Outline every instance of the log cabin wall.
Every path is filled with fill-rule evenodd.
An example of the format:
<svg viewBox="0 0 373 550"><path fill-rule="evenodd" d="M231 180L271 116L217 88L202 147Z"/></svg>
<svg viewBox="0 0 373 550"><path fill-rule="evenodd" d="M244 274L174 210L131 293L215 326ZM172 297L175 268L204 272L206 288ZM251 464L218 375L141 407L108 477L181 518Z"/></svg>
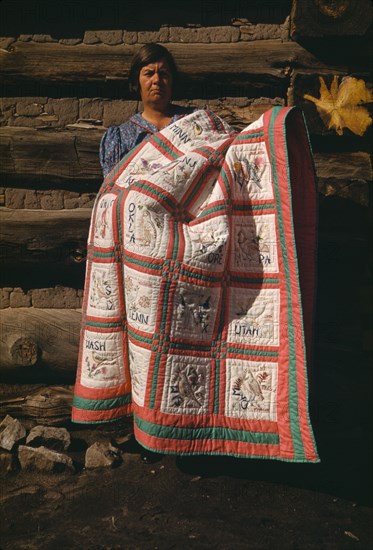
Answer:
<svg viewBox="0 0 373 550"><path fill-rule="evenodd" d="M319 217L319 266L315 359L324 376L318 386L328 387L336 372L358 355L362 366L371 347L370 298L372 290L369 233L371 201L371 139L370 48L372 11L369 1L287 0L251 2L194 0L171 8L171 2L126 2L86 3L23 2L18 0L1 2L0 72L2 81L0 124L1 152L1 306L2 310L1 365L4 380L23 382L73 382L75 373L85 266L85 247L91 209L102 179L98 155L100 139L108 126L126 121L134 112L137 104L127 91L129 63L140 43L161 42L175 55L182 79L175 93L176 103L203 107L207 105L238 129L245 126L274 105L297 105L304 109L315 157L320 202ZM348 379L347 369L339 384Z"/></svg>

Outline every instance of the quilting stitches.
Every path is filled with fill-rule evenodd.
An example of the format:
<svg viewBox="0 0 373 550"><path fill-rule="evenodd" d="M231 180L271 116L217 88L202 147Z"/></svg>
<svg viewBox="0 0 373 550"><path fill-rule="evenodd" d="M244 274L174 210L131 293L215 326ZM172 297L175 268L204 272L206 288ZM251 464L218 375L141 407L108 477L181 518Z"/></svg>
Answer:
<svg viewBox="0 0 373 550"><path fill-rule="evenodd" d="M226 414L229 416L254 420L266 420L277 421L277 412L276 408L277 400L277 363L246 361L235 359L227 359L227 373Z"/></svg>
<svg viewBox="0 0 373 550"><path fill-rule="evenodd" d="M118 283L116 270L113 269L113 265L102 264L95 262L92 267L90 291L88 297L88 302L87 315L92 316L112 317L120 314L120 308L118 292L119 285Z"/></svg>
<svg viewBox="0 0 373 550"><path fill-rule="evenodd" d="M99 247L106 248L111 246L113 242L112 225L111 227L113 209L118 195L111 193L106 193L100 197L96 203L95 210L96 215L93 230L93 235L91 238L91 242L95 242L95 245Z"/></svg>
<svg viewBox="0 0 373 550"><path fill-rule="evenodd" d="M167 358L165 381L162 400L161 411L173 414L206 414L208 409L208 392L210 372L209 374L210 364L208 359L176 355L172 355Z"/></svg>
<svg viewBox="0 0 373 550"><path fill-rule="evenodd" d="M138 347L135 342L130 341L128 346L129 360L129 366L131 375L132 393L132 397L135 403L140 406L144 406L148 375L151 351L146 349Z"/></svg>
<svg viewBox="0 0 373 550"><path fill-rule="evenodd" d="M123 360L121 356L122 346L122 332L114 332L112 331L108 334L104 332L97 332L87 329L84 334L82 345L82 371L81 380L84 385L91 388L98 388L118 385L125 381Z"/></svg>
<svg viewBox="0 0 373 550"><path fill-rule="evenodd" d="M148 273L144 274L128 267L124 267L124 284L126 305L127 317L128 323L130 327L146 332L153 333L156 325L156 320L157 304L159 300L160 285L161 283L159 277L153 276Z"/></svg>
<svg viewBox="0 0 373 550"><path fill-rule="evenodd" d="M229 237L229 231L228 220L219 211L220 216L217 222L216 216L196 224L183 227L186 242L184 256L186 264L206 269L210 271L218 272L224 270L225 258L227 251L227 244Z"/></svg>
<svg viewBox="0 0 373 550"><path fill-rule="evenodd" d="M220 297L220 292L218 288L206 288L180 282L177 287L174 295L171 330L173 335L183 339L187 338L191 342L194 340L211 340L215 325L215 321Z"/></svg>
<svg viewBox="0 0 373 550"><path fill-rule="evenodd" d="M232 200L240 199L254 201L254 200L273 199L273 193L271 172L271 168L264 140L253 144L237 144L236 140L226 155L226 162L234 184L232 187Z"/></svg>
<svg viewBox="0 0 373 550"><path fill-rule="evenodd" d="M249 273L278 273L277 246L275 219L274 215L249 216L247 212L246 215L239 218L234 218L233 227L233 245L231 249L232 254L231 263L232 269Z"/></svg>
<svg viewBox="0 0 373 550"><path fill-rule="evenodd" d="M255 289L230 287L229 313L228 330L228 341L233 343L235 342L250 345L275 346L279 346L279 308L280 294L278 289Z"/></svg>
<svg viewBox="0 0 373 550"><path fill-rule="evenodd" d="M115 181L115 185L124 188L128 187L145 175L148 175L159 168L168 165L181 155L182 152L167 145L165 137L161 139L156 135L152 137L152 142L147 141L139 145L132 153L129 157L127 163L125 158L118 164L123 166L120 174ZM136 152L141 153L137 155Z"/></svg>
<svg viewBox="0 0 373 550"><path fill-rule="evenodd" d="M157 208L152 208L154 201L153 199L134 191L127 194L122 203L123 229L123 244L125 252L133 252L140 255L147 256L165 256L169 237L169 228L167 222L169 216L165 213L164 208L157 203Z"/></svg>

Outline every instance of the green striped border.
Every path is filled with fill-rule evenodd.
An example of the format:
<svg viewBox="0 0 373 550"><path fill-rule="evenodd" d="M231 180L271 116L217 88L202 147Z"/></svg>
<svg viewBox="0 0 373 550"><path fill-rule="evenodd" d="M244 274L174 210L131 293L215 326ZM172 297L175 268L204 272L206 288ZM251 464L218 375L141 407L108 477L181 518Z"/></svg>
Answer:
<svg viewBox="0 0 373 550"><path fill-rule="evenodd" d="M233 213L237 211L243 211L247 212L254 211L258 211L269 210L273 209L275 205L273 203L267 204L235 204L233 201L232 206Z"/></svg>
<svg viewBox="0 0 373 550"><path fill-rule="evenodd" d="M115 328L122 327L123 325L122 321L107 322L103 321L102 322L94 321L87 319L85 323L85 325L89 327L102 328Z"/></svg>
<svg viewBox="0 0 373 550"><path fill-rule="evenodd" d="M128 326L128 335L133 339L142 342L146 344L151 345L153 341L153 337L148 337L142 336L134 332Z"/></svg>
<svg viewBox="0 0 373 550"><path fill-rule="evenodd" d="M276 119L280 113L281 107L273 108L269 125L269 136L270 154L272 169L277 212L278 226L280 238L281 249L284 265L284 274L287 292L287 313L289 356L288 372L289 388L289 410L290 426L294 450L294 455L305 460L305 452L300 429L300 425L298 413L298 392L296 379L297 371L296 363L297 361L293 320L293 304L288 255L285 234L278 175L277 172L276 159L275 133L274 128ZM289 196L289 200L291 200L289 176L289 165L287 161L287 181ZM283 126L283 132L286 142L286 130ZM293 239L294 254L296 255L295 245ZM287 157L287 151L285 153Z"/></svg>
<svg viewBox="0 0 373 550"><path fill-rule="evenodd" d="M131 191L135 190L139 192L146 192L154 197L162 203L167 204L170 208L174 209L176 206L178 204L169 197L162 192L160 188L155 188L143 181L139 180L133 183L130 187Z"/></svg>
<svg viewBox="0 0 373 550"><path fill-rule="evenodd" d="M149 404L149 408L154 409L156 397L157 388L158 384L158 377L161 359L162 355L162 351L157 351L154 363L154 367L151 386ZM166 327L167 315L169 304L169 295L171 284L171 280L167 280L164 286L163 305L162 314L160 324L160 330L156 332L158 332L162 335L164 335L166 331Z"/></svg>
<svg viewBox="0 0 373 550"><path fill-rule="evenodd" d="M223 205L220 205L208 208L199 215L198 220L200 220L209 215L212 214L219 212L225 212L227 209L227 205L225 204L221 204Z"/></svg>
<svg viewBox="0 0 373 550"><path fill-rule="evenodd" d="M98 259L115 259L116 257L116 253L115 251L105 252L99 252L95 250L93 250L92 255L93 258Z"/></svg>
<svg viewBox="0 0 373 550"><path fill-rule="evenodd" d="M163 269L163 264L153 263L151 263L151 260L147 261L132 257L125 253L123 253L123 257L126 262L127 262L126 267L131 267L131 264L143 267L150 270L158 271L162 271Z"/></svg>
<svg viewBox="0 0 373 550"><path fill-rule="evenodd" d="M177 153L171 148L160 138L156 135L153 135L150 141L156 143L165 151L176 160L177 159L178 159L180 155Z"/></svg>
<svg viewBox="0 0 373 550"><path fill-rule="evenodd" d="M72 406L78 409L85 410L98 410L102 411L115 409L132 403L131 393L117 397L105 399L89 399L81 397L74 395L73 399Z"/></svg>
<svg viewBox="0 0 373 550"><path fill-rule="evenodd" d="M228 345L227 348L227 353L233 353L241 355L245 355L261 357L278 357L278 352L274 351L257 350L253 349L244 349L232 346L233 345Z"/></svg>
<svg viewBox="0 0 373 550"><path fill-rule="evenodd" d="M201 344L193 343L192 345L190 341L186 342L176 342L170 341L169 346L170 351L181 350L187 351L191 351L192 347L193 351L210 353L211 349L211 344Z"/></svg>
<svg viewBox="0 0 373 550"><path fill-rule="evenodd" d="M259 285L266 284L279 284L279 278L263 277L252 278L246 277L242 277L230 274L230 278L231 282L236 283L248 284L249 285L254 284L256 285L261 284Z"/></svg>
<svg viewBox="0 0 373 550"><path fill-rule="evenodd" d="M159 425L142 419L134 413L134 420L138 428L145 433L151 436L164 439L191 440L226 440L257 444L279 445L279 433L256 432L252 432L245 430L235 430L230 428L220 427L200 427L192 428L172 426Z"/></svg>
<svg viewBox="0 0 373 550"><path fill-rule="evenodd" d="M264 132L263 131L255 132L255 131L251 133L241 133L236 137L235 138L233 144L234 144L238 141L247 141L251 139L256 138L262 137L264 136Z"/></svg>

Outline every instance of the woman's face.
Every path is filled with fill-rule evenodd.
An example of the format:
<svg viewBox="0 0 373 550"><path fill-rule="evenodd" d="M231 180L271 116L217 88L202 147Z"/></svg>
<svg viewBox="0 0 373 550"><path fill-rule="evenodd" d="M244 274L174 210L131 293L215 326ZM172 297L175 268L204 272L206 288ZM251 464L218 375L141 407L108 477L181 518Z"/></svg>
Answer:
<svg viewBox="0 0 373 550"><path fill-rule="evenodd" d="M159 107L167 107L170 101L172 90L172 74L167 62L163 59L149 64L141 68L139 75L140 92L142 101L145 104L153 105Z"/></svg>

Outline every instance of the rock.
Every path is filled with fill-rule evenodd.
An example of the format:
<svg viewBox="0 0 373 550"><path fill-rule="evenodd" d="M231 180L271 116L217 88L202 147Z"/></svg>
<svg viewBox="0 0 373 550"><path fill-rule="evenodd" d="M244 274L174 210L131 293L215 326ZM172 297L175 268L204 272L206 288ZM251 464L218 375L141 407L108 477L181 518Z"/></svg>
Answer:
<svg viewBox="0 0 373 550"><path fill-rule="evenodd" d="M138 31L138 43L141 44L151 42L169 42L169 28L164 27L156 31Z"/></svg>
<svg viewBox="0 0 373 550"><path fill-rule="evenodd" d="M58 287L50 288L35 289L31 290L32 302L33 307L40 308L80 308L81 301L77 295L77 290L69 287Z"/></svg>
<svg viewBox="0 0 373 550"><path fill-rule="evenodd" d="M24 208L31 209L39 209L40 207L40 197L38 196L38 192L35 190L27 190L26 193L24 201Z"/></svg>
<svg viewBox="0 0 373 550"><path fill-rule="evenodd" d="M42 426L35 426L30 432L26 440L26 445L33 447L39 447L43 446L56 451L65 451L69 448L71 441L70 435L66 428L61 428Z"/></svg>
<svg viewBox="0 0 373 550"><path fill-rule="evenodd" d="M49 192L45 192L40 196L40 200L41 208L47 210L59 210L63 208L63 191L54 189L54 190Z"/></svg>
<svg viewBox="0 0 373 550"><path fill-rule="evenodd" d="M94 31L96 36L100 41L101 42L107 45L117 45L122 43L123 35L123 31L121 30L109 30L107 31Z"/></svg>
<svg viewBox="0 0 373 550"><path fill-rule="evenodd" d="M2 288L0 291L0 308L2 309L6 308L10 306L10 293L12 292L13 288Z"/></svg>
<svg viewBox="0 0 373 550"><path fill-rule="evenodd" d="M70 38L68 39L64 38L66 39L61 39L60 38L59 43L66 45L68 45L73 46L78 44L82 42L82 39L80 38Z"/></svg>
<svg viewBox="0 0 373 550"><path fill-rule="evenodd" d="M96 442L87 449L85 457L85 468L90 469L104 467L112 467L118 465L122 460L120 451L109 443L100 442Z"/></svg>
<svg viewBox="0 0 373 550"><path fill-rule="evenodd" d="M0 48L6 50L10 45L16 41L16 39L12 37L4 37L0 38Z"/></svg>
<svg viewBox="0 0 373 550"><path fill-rule="evenodd" d="M122 123L133 115L135 111L136 107L136 101L116 100L112 100L104 103L104 108L103 123L104 127L108 127L114 125L118 125Z"/></svg>
<svg viewBox="0 0 373 550"><path fill-rule="evenodd" d="M79 103L77 98L50 98L45 106L45 113L57 117L57 120L54 125L56 127L63 127L68 124L75 123L78 118Z"/></svg>
<svg viewBox="0 0 373 550"><path fill-rule="evenodd" d="M86 119L103 120L103 101L99 98L80 98L79 101L79 119Z"/></svg>
<svg viewBox="0 0 373 550"><path fill-rule="evenodd" d="M12 416L7 415L1 423L0 426L0 447L8 451L10 451L26 437L26 430L22 424L18 420L11 417Z"/></svg>
<svg viewBox="0 0 373 550"><path fill-rule="evenodd" d="M43 34L33 34L32 36L32 40L35 42L41 43L50 42L57 42L57 39L52 38L52 36L51 35Z"/></svg>
<svg viewBox="0 0 373 550"><path fill-rule="evenodd" d="M170 27L169 32L169 42L194 43L222 43L237 42L239 39L240 33L238 28L233 26L220 26L216 27L185 28L181 27Z"/></svg>
<svg viewBox="0 0 373 550"><path fill-rule="evenodd" d="M6 474L10 473L14 470L15 464L14 456L13 453L3 450L5 451L0 451L0 474Z"/></svg>
<svg viewBox="0 0 373 550"><path fill-rule="evenodd" d="M28 293L24 293L22 289L17 287L13 291L10 295L10 307L16 308L23 307L30 307L31 303L31 298L29 294Z"/></svg>
<svg viewBox="0 0 373 550"><path fill-rule="evenodd" d="M68 472L73 473L75 470L73 464L72 459L66 455L49 449L43 446L37 448L21 445L18 450L18 456L21 467L24 470L32 470L44 473L61 473Z"/></svg>
<svg viewBox="0 0 373 550"><path fill-rule="evenodd" d="M47 97L38 98L40 97L32 97L28 98L22 97L17 100L16 107L16 111L17 115L22 116L36 116L40 115L43 111L43 106L47 101Z"/></svg>
<svg viewBox="0 0 373 550"><path fill-rule="evenodd" d="M83 43L90 45L97 44L101 42L100 38L98 37L95 31L86 31L84 35Z"/></svg>
<svg viewBox="0 0 373 550"><path fill-rule="evenodd" d="M129 31L125 30L123 33L123 43L128 44L133 44L137 43L138 40L137 33L136 31Z"/></svg>
<svg viewBox="0 0 373 550"><path fill-rule="evenodd" d="M35 208L40 209L40 201L38 198L36 190L18 189L7 188L5 191L5 207L15 209L25 208L29 209Z"/></svg>
<svg viewBox="0 0 373 550"><path fill-rule="evenodd" d="M23 208L24 206L24 202L26 194L26 190L24 189L6 189L5 191L5 195L6 207L16 209Z"/></svg>

